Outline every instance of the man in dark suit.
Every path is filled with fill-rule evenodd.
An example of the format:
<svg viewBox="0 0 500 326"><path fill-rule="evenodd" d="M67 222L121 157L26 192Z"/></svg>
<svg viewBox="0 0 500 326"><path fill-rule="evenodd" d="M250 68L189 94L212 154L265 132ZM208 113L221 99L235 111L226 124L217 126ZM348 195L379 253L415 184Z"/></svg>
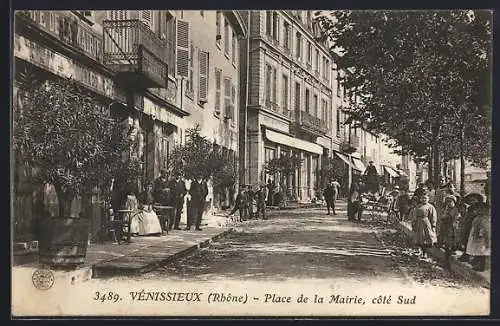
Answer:
<svg viewBox="0 0 500 326"><path fill-rule="evenodd" d="M180 177L178 174L175 178L171 183L172 195L172 205L175 209L174 229L180 230L179 224L180 222L181 216L183 209L184 201L184 197L187 192L184 181Z"/></svg>
<svg viewBox="0 0 500 326"><path fill-rule="evenodd" d="M167 199L168 186L167 171L164 169L162 169L159 177L155 179L153 186L153 195L155 203L159 203L163 205L167 205L168 197Z"/></svg>
<svg viewBox="0 0 500 326"><path fill-rule="evenodd" d="M324 190L323 194L327 207L327 215L330 215L330 208L332 208L333 213L335 216L334 196L334 188L332 182L329 182Z"/></svg>
<svg viewBox="0 0 500 326"><path fill-rule="evenodd" d="M189 191L190 198L188 202L187 226L184 230L190 230L191 226L196 223L198 218L200 205L199 206L201 195L201 183L195 178L191 183Z"/></svg>
<svg viewBox="0 0 500 326"><path fill-rule="evenodd" d="M197 231L201 231L202 229L200 228L203 214L205 207L206 198L208 195L208 185L206 179L202 179L199 183L199 187L200 195L199 199L198 204L197 216L195 225Z"/></svg>

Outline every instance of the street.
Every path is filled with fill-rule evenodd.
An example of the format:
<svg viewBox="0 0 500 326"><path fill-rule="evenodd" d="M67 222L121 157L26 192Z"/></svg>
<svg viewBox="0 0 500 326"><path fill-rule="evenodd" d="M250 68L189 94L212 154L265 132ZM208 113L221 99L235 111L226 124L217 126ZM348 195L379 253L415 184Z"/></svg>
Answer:
<svg viewBox="0 0 500 326"><path fill-rule="evenodd" d="M339 203L337 211L338 215L327 215L324 208L277 211L268 211L269 220L251 220L236 226L235 231L206 247L182 259L153 271L139 276L127 277L128 280L147 280L166 279L178 281L250 280L275 281L282 280L341 279L354 280L358 282L390 282L404 287L418 284L446 289L452 288L487 293L485 289L475 288L454 276L430 258L425 260L412 255L405 240L396 230L388 229L382 221L372 221L352 222L346 219L346 203ZM112 281L107 279L93 281L102 282ZM118 277L112 280L119 280L124 278Z"/></svg>

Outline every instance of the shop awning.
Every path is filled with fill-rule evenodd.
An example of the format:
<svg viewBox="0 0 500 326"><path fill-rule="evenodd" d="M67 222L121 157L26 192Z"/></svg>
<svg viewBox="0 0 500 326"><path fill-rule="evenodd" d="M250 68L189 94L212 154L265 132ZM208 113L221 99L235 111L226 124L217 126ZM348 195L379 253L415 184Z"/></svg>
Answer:
<svg viewBox="0 0 500 326"><path fill-rule="evenodd" d="M387 166L384 166L384 169L390 176L396 178L394 177L399 177L399 175L396 170L391 167Z"/></svg>
<svg viewBox="0 0 500 326"><path fill-rule="evenodd" d="M348 156L345 155L341 153L334 151L334 152L338 158L339 157L344 163L346 163L348 166L353 167L353 165L351 161L349 160Z"/></svg>
<svg viewBox="0 0 500 326"><path fill-rule="evenodd" d="M365 165L363 163L360 159L352 157L353 164L353 168L362 172L364 172L366 169Z"/></svg>
<svg viewBox="0 0 500 326"><path fill-rule="evenodd" d="M317 144L313 143L303 140L299 139L280 133L267 129L266 128L265 133L266 138L270 141L281 144L291 147L303 150L304 151L321 155L323 154L323 147Z"/></svg>

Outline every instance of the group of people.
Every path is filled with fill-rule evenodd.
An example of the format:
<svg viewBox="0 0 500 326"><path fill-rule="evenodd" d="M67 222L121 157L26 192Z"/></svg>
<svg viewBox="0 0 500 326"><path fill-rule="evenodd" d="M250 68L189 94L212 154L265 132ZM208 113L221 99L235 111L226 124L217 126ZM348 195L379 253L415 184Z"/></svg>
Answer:
<svg viewBox="0 0 500 326"><path fill-rule="evenodd" d="M420 250L422 255L425 256L424 249L434 246L444 249L447 257L446 261L448 265L451 257L457 250L463 250L463 254L459 259L466 262L470 262L476 270L483 271L486 267L486 261L490 255L491 237L491 215L489 207L482 196L476 196L470 195L463 198L457 193L453 183L442 180L439 187L434 188L432 182L420 183L410 200L407 194L397 197L398 207L403 207L405 211L402 215L411 221L414 243Z"/></svg>
<svg viewBox="0 0 500 326"><path fill-rule="evenodd" d="M241 185L235 201L235 205L228 215L228 217L234 215L236 211L239 211L239 222L254 218L259 219L259 218L266 219L265 210L266 212L266 204L269 200L270 194L269 188L264 185L259 186L258 190L253 191L249 185Z"/></svg>
<svg viewBox="0 0 500 326"><path fill-rule="evenodd" d="M207 180L200 178L192 181L188 190L180 175L176 175L169 178L166 170L162 170L159 177L152 182L147 183L144 191L137 196L133 188L128 189L123 207L125 210L130 211L130 234L133 236L162 235L165 231L174 229L181 230L180 226L180 222L186 195L188 195L187 206L187 218L185 230L189 230L194 226L196 230L201 231L201 222L208 190ZM158 210L163 210L171 208L171 218L168 224L166 219L168 218L166 212Z"/></svg>

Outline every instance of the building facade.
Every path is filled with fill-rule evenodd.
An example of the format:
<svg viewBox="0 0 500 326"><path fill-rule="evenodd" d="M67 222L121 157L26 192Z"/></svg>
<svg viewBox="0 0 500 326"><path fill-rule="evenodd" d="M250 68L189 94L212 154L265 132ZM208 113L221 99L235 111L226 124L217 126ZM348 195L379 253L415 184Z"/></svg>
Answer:
<svg viewBox="0 0 500 326"><path fill-rule="evenodd" d="M257 184L272 181L286 193L289 200L308 201L318 196L326 180L325 172L329 167L329 159L332 148L332 61L326 46L316 40L318 30L309 11L288 11L284 10L258 11L253 10L241 13L249 28L249 39L242 60L246 60L248 89L241 90L248 93L247 102L242 107L240 118L242 129L240 143L247 146L240 149L241 178L248 184ZM300 159L302 163L296 171L287 175L271 175L265 165L274 158L278 158L283 155Z"/></svg>
<svg viewBox="0 0 500 326"><path fill-rule="evenodd" d="M157 177L161 169L167 167L172 149L186 141L186 130L200 125L201 134L216 142L237 165L240 93L240 45L246 41L246 27L237 11L183 11L161 10L61 11L32 11L16 11L14 43L14 72L30 69L43 79L59 80L70 77L87 89L102 103L103 109L122 123L124 130L138 145L135 155L143 161L143 180L150 181ZM55 214L57 207L54 194L48 186L36 196L41 185L30 185L29 172L16 167L15 180L14 221L21 238L31 237L32 220L37 216L35 199L41 197L46 206ZM87 215L92 215L94 236L98 233L102 212L102 200L96 195L86 201L81 199L75 200L72 214L76 215L83 210L82 205L90 206ZM23 96L29 96L29 89L24 89L14 80L14 105L21 105ZM213 206L221 206L226 189L214 189L210 188L210 196Z"/></svg>

